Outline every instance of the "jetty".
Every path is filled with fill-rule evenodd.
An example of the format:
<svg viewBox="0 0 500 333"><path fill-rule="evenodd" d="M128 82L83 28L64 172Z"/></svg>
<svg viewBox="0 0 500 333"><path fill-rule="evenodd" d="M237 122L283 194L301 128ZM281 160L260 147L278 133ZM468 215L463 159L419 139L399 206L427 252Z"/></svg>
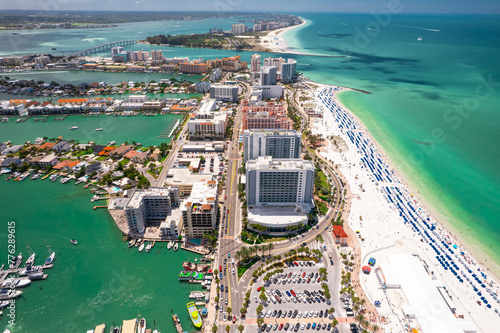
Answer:
<svg viewBox="0 0 500 333"><path fill-rule="evenodd" d="M172 315L173 320L177 333L182 333L185 331L182 328L179 318L177 314L173 314L175 315Z"/></svg>
<svg viewBox="0 0 500 333"><path fill-rule="evenodd" d="M96 210L98 208L106 208L109 206L105 205L100 205L102 206L95 206L94 205L93 210Z"/></svg>

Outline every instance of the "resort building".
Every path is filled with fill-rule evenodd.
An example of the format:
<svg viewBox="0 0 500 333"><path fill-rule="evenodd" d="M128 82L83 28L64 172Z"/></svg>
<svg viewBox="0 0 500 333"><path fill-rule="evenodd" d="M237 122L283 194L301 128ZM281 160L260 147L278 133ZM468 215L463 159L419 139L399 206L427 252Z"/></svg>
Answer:
<svg viewBox="0 0 500 333"><path fill-rule="evenodd" d="M277 77L277 67L273 66L264 66L261 68L260 75L260 85L276 85Z"/></svg>
<svg viewBox="0 0 500 333"><path fill-rule="evenodd" d="M246 25L242 24L233 24L231 27L231 33L234 35L241 35L247 32L248 31L248 27Z"/></svg>
<svg viewBox="0 0 500 333"><path fill-rule="evenodd" d="M223 101L227 102L234 103L238 101L238 86L236 85L233 86L229 85L211 85L210 88L210 97L211 99L215 99L219 101Z"/></svg>
<svg viewBox="0 0 500 333"><path fill-rule="evenodd" d="M295 77L296 75L296 71L297 61L291 58L290 57L286 63L281 63L280 71L281 73L281 82L284 83L288 83L292 81Z"/></svg>
<svg viewBox="0 0 500 333"><path fill-rule="evenodd" d="M244 130L243 138L244 154L244 158L245 162L255 159L261 156L270 156L274 159L296 159L300 158L301 146L301 133L294 130L272 130L274 131L268 130Z"/></svg>
<svg viewBox="0 0 500 333"><path fill-rule="evenodd" d="M279 98L279 99L283 98L283 86L279 85L257 85L253 87L252 97L253 96L257 96L257 100L260 101L264 99L265 98Z"/></svg>
<svg viewBox="0 0 500 333"><path fill-rule="evenodd" d="M313 197L315 169L312 162L298 159L274 160L270 157L258 157L257 159L248 161L246 165L246 197L248 208L248 217L250 228L276 235L285 234L306 225L308 221L308 214L313 206Z"/></svg>
<svg viewBox="0 0 500 333"><path fill-rule="evenodd" d="M188 128L189 134L191 139L220 139L224 138L227 121L227 115L219 113L203 113L198 115L198 117L194 119L190 119L188 122Z"/></svg>
<svg viewBox="0 0 500 333"><path fill-rule="evenodd" d="M217 222L218 196L217 189L217 181L208 181L204 182L197 182L193 184L193 186L190 197L183 202L181 206L182 217L184 230L186 237L191 238L201 238L207 232L215 229Z"/></svg>
<svg viewBox="0 0 500 333"><path fill-rule="evenodd" d="M258 103L250 105L247 101L242 102L243 124L243 129L256 130L276 130L274 129L288 130L292 129L292 124L291 120L287 118L286 110L283 104L267 103Z"/></svg>
<svg viewBox="0 0 500 333"><path fill-rule="evenodd" d="M176 187L167 187L163 188L151 188L143 190L137 190L133 193L125 207L128 225L130 230L139 233L144 233L146 227L150 224L156 224L160 225L169 215L174 207L178 207L180 203L179 189Z"/></svg>
<svg viewBox="0 0 500 333"><path fill-rule="evenodd" d="M208 69L208 67L206 63L199 62L198 60L192 60L194 61L179 64L179 68L180 72L184 73L199 74L206 73Z"/></svg>
<svg viewBox="0 0 500 333"><path fill-rule="evenodd" d="M251 57L251 73L259 73L261 68L261 55L257 54L253 54Z"/></svg>

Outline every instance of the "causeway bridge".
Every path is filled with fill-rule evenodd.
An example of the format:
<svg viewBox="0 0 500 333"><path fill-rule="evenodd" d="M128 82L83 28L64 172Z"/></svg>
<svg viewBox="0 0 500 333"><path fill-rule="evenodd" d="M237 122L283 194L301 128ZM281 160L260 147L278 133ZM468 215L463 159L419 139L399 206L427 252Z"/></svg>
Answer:
<svg viewBox="0 0 500 333"><path fill-rule="evenodd" d="M99 53L106 51L111 50L111 48L119 46L123 46L135 44L139 42L139 40L127 40L123 41L116 41L104 44L97 46L81 51L68 55L63 59L65 60L70 57L76 57Z"/></svg>

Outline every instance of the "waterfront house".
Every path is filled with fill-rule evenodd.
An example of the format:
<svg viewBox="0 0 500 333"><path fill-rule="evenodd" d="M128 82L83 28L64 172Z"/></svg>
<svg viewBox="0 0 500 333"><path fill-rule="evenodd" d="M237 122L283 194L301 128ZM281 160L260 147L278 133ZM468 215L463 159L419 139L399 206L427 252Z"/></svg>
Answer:
<svg viewBox="0 0 500 333"><path fill-rule="evenodd" d="M71 146L67 141L61 141L57 143L52 147L52 151L59 153L66 152L70 150Z"/></svg>
<svg viewBox="0 0 500 333"><path fill-rule="evenodd" d="M54 167L53 165L53 169L60 170L67 170L73 167L79 163L78 161L68 160L63 160L55 165Z"/></svg>
<svg viewBox="0 0 500 333"><path fill-rule="evenodd" d="M18 157L7 157L2 161L1 166L3 168L8 168L9 166L13 164L18 165L22 162L21 161Z"/></svg>
<svg viewBox="0 0 500 333"><path fill-rule="evenodd" d="M39 149L40 150L52 149L55 144L56 143L50 142L46 142L42 144Z"/></svg>
<svg viewBox="0 0 500 333"><path fill-rule="evenodd" d="M86 173L87 175L91 175L91 174L100 172L102 170L102 166L100 162L94 162L96 163L89 164L86 169Z"/></svg>
<svg viewBox="0 0 500 333"><path fill-rule="evenodd" d="M130 151L123 155L123 157L129 159L129 160L131 159L138 154L139 154L139 152L135 150L130 150Z"/></svg>
<svg viewBox="0 0 500 333"><path fill-rule="evenodd" d="M134 147L131 145L123 145L119 147L118 147L109 153L110 157L115 158L119 158L121 157L132 149Z"/></svg>
<svg viewBox="0 0 500 333"><path fill-rule="evenodd" d="M72 167L71 168L75 173L80 171L81 169L86 168L89 164L88 162L82 161L78 163Z"/></svg>
<svg viewBox="0 0 500 333"><path fill-rule="evenodd" d="M14 145L6 148L2 151L2 155L14 154L20 151L23 147L23 145Z"/></svg>
<svg viewBox="0 0 500 333"><path fill-rule="evenodd" d="M144 163L148 158L148 152L139 152L138 154L131 158L134 163Z"/></svg>
<svg viewBox="0 0 500 333"><path fill-rule="evenodd" d="M36 158L32 160L31 160L30 164L35 165L37 165L43 168L48 168L52 167L58 163L59 162L56 156L54 155L48 155L44 156L40 159Z"/></svg>

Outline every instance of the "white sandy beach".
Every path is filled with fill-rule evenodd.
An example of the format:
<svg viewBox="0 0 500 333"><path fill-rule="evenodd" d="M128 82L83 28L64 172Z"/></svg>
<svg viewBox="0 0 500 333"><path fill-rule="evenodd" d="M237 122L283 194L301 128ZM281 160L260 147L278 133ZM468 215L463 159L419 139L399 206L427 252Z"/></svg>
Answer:
<svg viewBox="0 0 500 333"><path fill-rule="evenodd" d="M496 297L499 293L498 282L472 257L467 252L443 226L429 213L428 204L418 199L390 165L375 141L357 118L341 105L335 94L344 88L337 87L333 91L332 86L321 85L313 95L323 114L323 118L311 120L313 134L333 135L341 137L350 149L340 152L332 148L332 144L325 148L321 155L337 164L349 183L352 194L352 204L349 217L342 217L348 222L351 229L359 232L359 237L366 240L361 241L362 265L366 265L369 257L375 257L378 261L374 271L369 275L361 274L362 287L372 303L380 301L379 314L388 318L390 322L383 327L389 332L405 332L411 323L405 317L402 310L408 303L398 290L388 290L385 294L375 272L380 265L387 265L389 256L403 253L418 256L430 272L434 272L435 282L441 281L456 306L456 316L464 316L456 319L460 325L470 322L476 326L479 332L498 332L500 317L495 311L500 305ZM323 96L323 101L330 100L339 110L336 114L344 114L350 125L339 128L339 121L320 99L319 92L329 89ZM439 250L451 257L445 261L455 262L450 269L444 269L444 265L435 257ZM406 217L416 216L416 223L404 223L401 213L401 206L409 208ZM373 151L373 161L368 159L362 149ZM492 308L487 308L482 296L486 298ZM479 277L479 281L474 280L472 273ZM347 131L348 126L353 126L353 130ZM377 171L372 172L370 165ZM356 146L358 138L360 148ZM346 133L350 131L351 139ZM353 132L356 137L353 141Z"/></svg>
<svg viewBox="0 0 500 333"><path fill-rule="evenodd" d="M281 53L292 53L301 54L301 53L290 50L284 38L284 34L290 30L295 29L304 25L307 23L303 18L301 24L297 25L270 31L267 35L260 38L260 46L268 49L272 52Z"/></svg>

